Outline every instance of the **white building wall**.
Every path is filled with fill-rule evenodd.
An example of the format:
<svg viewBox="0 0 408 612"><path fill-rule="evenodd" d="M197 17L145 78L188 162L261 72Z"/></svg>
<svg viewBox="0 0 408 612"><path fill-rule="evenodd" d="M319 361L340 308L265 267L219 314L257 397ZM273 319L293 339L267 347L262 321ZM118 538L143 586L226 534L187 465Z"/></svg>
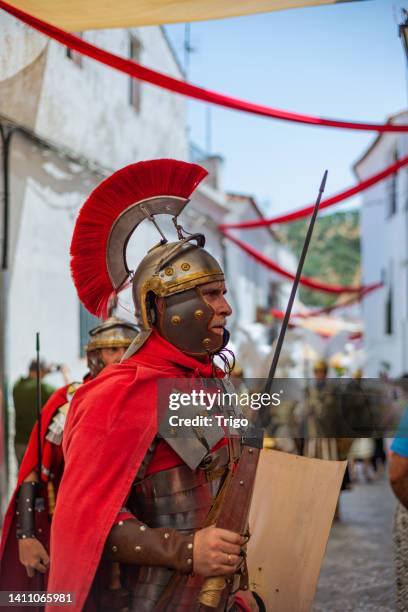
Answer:
<svg viewBox="0 0 408 612"><path fill-rule="evenodd" d="M267 308L270 292L271 282L277 282L278 304L281 309L285 309L289 295L291 283L248 256L244 251L227 239L228 266L231 282L233 295L237 310L237 325L244 327L256 321L256 312L258 307ZM249 230L230 230L232 234L269 258L279 263L290 270L296 271L296 258L283 246L264 228ZM226 218L226 223L234 223L246 220L258 218L250 204L244 204L231 201L229 207L230 212Z"/></svg>
<svg viewBox="0 0 408 612"><path fill-rule="evenodd" d="M366 355L365 375L373 377L377 376L386 363L390 366L390 375L396 376L408 371L408 201L408 171L405 167L397 175L397 209L395 214L389 216L390 196L390 180L382 181L362 194L361 222L362 283L367 284L384 280L384 287L370 294L363 300L362 309L364 324L364 348ZM363 159L355 165L358 177L362 180L380 171L393 162L394 150L398 151L398 159L408 154L408 139L405 134L383 134ZM393 334L386 334L386 304L389 287L392 287L393 297L392 317ZM406 121L408 115L400 115L398 121Z"/></svg>
<svg viewBox="0 0 408 612"><path fill-rule="evenodd" d="M141 104L139 113L129 103L130 77L84 56L81 68L66 57L66 48L51 42L48 50L47 67L36 126L36 130L39 134L67 145L70 149L91 159L97 159L100 164L114 169L139 160L163 157L188 158L188 151L185 122L185 100L179 96L145 83L141 83ZM129 57L130 33L134 35L141 43L140 63L178 78L182 75L160 27L125 30L103 30L84 33L83 37L93 44L125 57Z"/></svg>
<svg viewBox="0 0 408 612"><path fill-rule="evenodd" d="M25 373L28 362L35 356L35 332L40 331L42 352L49 361L56 363L65 362L76 367L80 353L79 322L79 303L71 277L69 261L69 248L75 219L78 211L90 189L94 186L99 178L91 173L81 172L76 175L70 172L70 164L58 159L54 153L43 154L29 142L16 135L13 144L12 167L16 169L11 178L11 203L12 217L11 266L9 304L9 331L10 335L9 372L11 382ZM59 386L62 382L60 376L53 381ZM76 378L81 372L74 369L73 374Z"/></svg>
<svg viewBox="0 0 408 612"><path fill-rule="evenodd" d="M110 171L143 159L166 157L188 160L189 154L186 127L185 101L180 97L150 85L142 84L140 113L129 104L130 77L83 57L81 67L67 57L66 48L46 38L2 13L0 17L0 43L4 52L0 54L0 113L48 140ZM70 363L75 376L79 355L79 304L69 270L69 247L77 213L90 191L101 179L103 175L81 172L81 167L60 160L54 151L41 150L25 137L15 135L12 142L11 189L9 336L11 340L9 355L9 373L11 382L24 373L35 350L35 331L40 331L43 356L50 361ZM142 43L140 61L146 65L176 77L183 75L160 27L133 29L131 33ZM83 33L85 39L114 53L127 57L130 51L130 31L117 29ZM144 227L134 242L132 258L137 262L145 252L145 248L158 241L153 227Z"/></svg>

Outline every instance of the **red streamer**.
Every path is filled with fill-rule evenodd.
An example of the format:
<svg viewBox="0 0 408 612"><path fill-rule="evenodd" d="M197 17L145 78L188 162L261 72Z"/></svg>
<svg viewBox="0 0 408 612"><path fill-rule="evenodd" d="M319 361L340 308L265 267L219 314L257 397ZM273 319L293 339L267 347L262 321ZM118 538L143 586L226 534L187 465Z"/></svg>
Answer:
<svg viewBox="0 0 408 612"><path fill-rule="evenodd" d="M295 278L295 274L283 268L278 264L261 253L248 244L244 242L227 232L223 231L224 236L238 246L257 262L263 265L267 268L288 279L293 281ZM300 278L300 284L311 289L327 293L336 294L350 293L362 295L369 290L371 291L381 286L383 283L374 283L370 285L354 287L335 285L329 285L313 279L303 276Z"/></svg>
<svg viewBox="0 0 408 612"><path fill-rule="evenodd" d="M395 173L400 169L408 165L408 156L405 157L392 164L380 172L359 183L359 184L344 191L336 195L321 201L319 210L325 209L353 196L367 189ZM230 224L223 224L219 226L219 230L234 229L249 229L290 222L297 220L310 215L313 211L315 205L310 205L296 211L275 217Z"/></svg>
<svg viewBox="0 0 408 612"><path fill-rule="evenodd" d="M311 125L368 131L387 132L408 132L408 125L366 123L329 119L286 111L245 101L202 88L145 67L131 60L113 54L87 42L55 26L37 18L5 2L0 0L0 8L47 36L80 53L138 79L185 96L225 107L267 117Z"/></svg>

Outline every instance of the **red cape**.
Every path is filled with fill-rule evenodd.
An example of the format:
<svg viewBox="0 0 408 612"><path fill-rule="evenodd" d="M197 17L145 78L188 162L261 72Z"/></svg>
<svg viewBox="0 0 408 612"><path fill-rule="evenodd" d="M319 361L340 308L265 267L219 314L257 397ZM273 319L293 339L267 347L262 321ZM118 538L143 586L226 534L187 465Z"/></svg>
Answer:
<svg viewBox="0 0 408 612"><path fill-rule="evenodd" d="M48 585L49 592L74 592L75 605L69 609L78 611L83 609L99 564L105 541L119 511L125 501L142 460L157 432L157 382L158 378L203 377L212 377L211 366L203 364L181 352L154 332L140 351L123 363L107 367L98 377L76 392L69 412L64 434L65 469L58 495L55 513L52 524L50 573ZM66 612L66 606L48 605L47 610Z"/></svg>
<svg viewBox="0 0 408 612"><path fill-rule="evenodd" d="M19 561L16 534L16 502L17 492L22 482L32 471L37 469L38 463L37 447L38 449L37 435L38 427L36 423L29 439L28 445L19 470L17 484L10 501L4 520L0 551L0 590L28 591L38 588L37 578L32 579L27 576L26 571ZM57 410L68 401L67 390L70 385L66 385L54 393L45 404L41 413L41 445L44 450L45 437L50 423ZM50 527L46 510L40 520L42 532L41 539L44 546L49 550ZM38 527L39 517L36 512L36 522ZM44 494L46 497L46 489L44 485Z"/></svg>

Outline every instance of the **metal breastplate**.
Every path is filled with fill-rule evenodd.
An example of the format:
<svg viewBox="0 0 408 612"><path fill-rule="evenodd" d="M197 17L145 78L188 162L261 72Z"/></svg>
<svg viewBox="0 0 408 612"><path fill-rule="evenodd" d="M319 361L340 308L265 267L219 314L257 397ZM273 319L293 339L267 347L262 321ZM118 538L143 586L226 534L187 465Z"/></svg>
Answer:
<svg viewBox="0 0 408 612"><path fill-rule="evenodd" d="M163 527L173 528L187 534L191 533L203 526L225 475L230 461L236 461L241 455L241 440L242 430L215 427L195 427L179 436L172 430L159 428L160 434L179 456L183 461L183 465L160 472L144 478L149 457L144 462L133 485L126 505L135 516L152 528ZM165 567L127 566L125 570L126 578L126 586L130 592L129 612L149 612L153 610L174 571ZM201 586L201 578L189 577L176 609L172 604L172 611L193 611ZM242 416L237 406L217 407L217 412L229 416ZM228 444L213 452L209 452L226 434L232 436ZM234 391L225 380L217 383L223 393ZM195 410L192 406L188 408L188 416L194 416ZM150 457L154 454L151 448Z"/></svg>
<svg viewBox="0 0 408 612"><path fill-rule="evenodd" d="M150 527L167 527L176 529L188 535L203 526L227 469L229 461L229 446L224 446L215 452L208 454L201 466L193 472L186 464L154 474L142 480L136 479L126 505L131 512ZM132 567L128 566L126 570L126 585L130 592L130 612L145 612L153 610L170 579L173 574L173 570L161 567ZM201 580L190 576L177 607L177 611L192 610L201 586ZM241 445L239 440L235 439L230 446L235 459L239 457Z"/></svg>

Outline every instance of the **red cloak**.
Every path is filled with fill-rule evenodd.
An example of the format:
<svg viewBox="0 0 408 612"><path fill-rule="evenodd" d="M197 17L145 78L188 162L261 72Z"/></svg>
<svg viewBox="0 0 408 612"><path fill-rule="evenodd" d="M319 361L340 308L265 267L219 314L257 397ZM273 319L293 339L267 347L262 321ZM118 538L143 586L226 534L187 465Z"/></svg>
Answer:
<svg viewBox="0 0 408 612"><path fill-rule="evenodd" d="M28 591L38 588L37 577L29 578L24 567L19 561L16 534L16 501L18 489L27 476L38 467L38 443L37 436L38 426L36 422L31 434L26 451L19 470L17 484L10 501L4 520L0 551L0 590ZM66 385L54 393L45 404L41 413L41 446L48 458L47 468L53 470L52 459L52 454L45 449L46 445L51 445L44 439L51 421L57 410L68 401L67 392L70 385ZM36 527L41 529L41 541L47 550L49 550L50 525L48 518L48 513L45 509L41 516L36 512ZM49 479L43 472L42 478L45 482ZM44 484L43 493L45 500L47 491Z"/></svg>
<svg viewBox="0 0 408 612"><path fill-rule="evenodd" d="M83 609L100 561L106 539L119 511L126 499L141 462L157 432L157 380L161 378L212 377L212 368L183 353L162 338L154 331L143 347L124 363L107 367L98 377L76 392L69 412L64 434L65 471L61 483L52 525L50 573L48 585L49 593L70 592L74 593L75 605L69 609L79 611ZM45 610L66 612L66 607L49 604Z"/></svg>

